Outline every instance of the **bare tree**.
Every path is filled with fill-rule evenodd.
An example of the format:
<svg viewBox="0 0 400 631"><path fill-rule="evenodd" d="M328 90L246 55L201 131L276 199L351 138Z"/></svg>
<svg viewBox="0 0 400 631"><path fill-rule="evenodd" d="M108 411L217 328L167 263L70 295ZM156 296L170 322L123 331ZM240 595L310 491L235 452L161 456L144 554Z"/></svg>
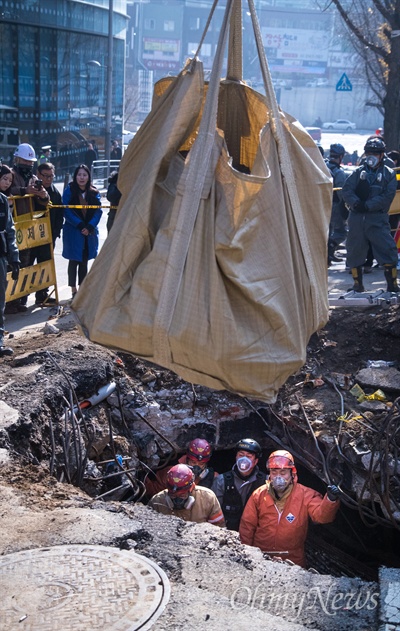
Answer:
<svg viewBox="0 0 400 631"><path fill-rule="evenodd" d="M366 76L374 96L367 104L376 108L384 115L384 131L385 141L389 149L398 149L400 145L400 0L330 0L329 4L335 5L349 33L353 46L365 62Z"/></svg>

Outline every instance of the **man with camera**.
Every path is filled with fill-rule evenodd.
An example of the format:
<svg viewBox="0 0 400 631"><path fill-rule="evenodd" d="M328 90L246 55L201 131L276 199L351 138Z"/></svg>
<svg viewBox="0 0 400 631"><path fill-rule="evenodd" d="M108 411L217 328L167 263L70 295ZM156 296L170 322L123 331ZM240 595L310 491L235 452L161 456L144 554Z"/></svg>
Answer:
<svg viewBox="0 0 400 631"><path fill-rule="evenodd" d="M43 182L33 174L33 168L36 161L36 155L32 146L27 143L22 143L17 148L14 154L14 165L12 169L13 177L13 182L10 193L13 195L23 197L15 200L14 205L16 217L30 213L31 209L35 210L46 209L50 199L49 195L43 186ZM27 311L27 296L21 297L21 299L8 303L7 308L8 313L12 313L18 311ZM21 268L29 266L31 263L32 254L36 248L20 250ZM29 197L23 198L29 195L34 195L32 207Z"/></svg>
<svg viewBox="0 0 400 631"><path fill-rule="evenodd" d="M39 179L38 182L42 181L44 190L48 193L51 203L55 206L62 206L62 200L61 194L53 183L55 175L55 166L49 162L44 162L38 166L37 173ZM51 207L49 212L52 236L53 249L54 248L56 239L61 237L61 232L63 225L63 212L61 208L55 208ZM51 258L51 251L50 244L45 244L31 250L30 264L32 265L36 259L38 263L46 261ZM48 298L48 288L36 291L35 302L38 305L49 305L57 302L52 298Z"/></svg>

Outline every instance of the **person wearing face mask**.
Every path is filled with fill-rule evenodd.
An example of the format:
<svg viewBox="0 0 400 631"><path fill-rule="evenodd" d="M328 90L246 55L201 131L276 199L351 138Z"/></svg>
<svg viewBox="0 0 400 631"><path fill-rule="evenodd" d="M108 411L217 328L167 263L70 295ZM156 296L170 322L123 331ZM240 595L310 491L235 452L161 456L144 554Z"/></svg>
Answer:
<svg viewBox="0 0 400 631"><path fill-rule="evenodd" d="M351 289L356 292L364 292L362 273L362 267L367 255L369 244L371 244L374 255L379 264L383 266L388 292L399 292L399 287L397 281L397 249L396 244L391 234L388 211L396 193L397 184L395 172L385 162L385 144L381 138L370 138L366 143L364 148L365 156L362 163L347 179L342 190L342 198L350 209L348 224L349 231L346 243L347 249L347 265L351 268L354 284Z"/></svg>
<svg viewBox="0 0 400 631"><path fill-rule="evenodd" d="M347 224L348 212L342 199L341 190L335 190L333 193L331 219L330 218L328 245L328 267L334 262L342 261L335 256L335 252L338 246L345 241L347 234ZM344 170L341 166L345 152L345 148L339 143L330 144L329 158L325 161L333 179L333 189L342 189L344 183L346 179L346 174Z"/></svg>
<svg viewBox="0 0 400 631"><path fill-rule="evenodd" d="M259 548L271 556L289 560L298 565L305 567L305 559L304 546L307 535L309 518L316 523L323 524L333 522L340 504L338 500L339 490L337 486L331 485L327 487L327 493L324 497L316 491L298 483L297 472L291 453L285 450L279 450L272 453L268 460L269 477L266 484L255 490L246 505L240 524L239 532L242 543Z"/></svg>
<svg viewBox="0 0 400 631"><path fill-rule="evenodd" d="M18 280L20 266L19 253L16 241L16 234L11 210L9 206L7 195L12 185L13 177L11 170L7 165L0 166L0 357L13 354L13 349L4 345L4 320L7 277L7 270L8 264L11 268L12 280Z"/></svg>
<svg viewBox="0 0 400 631"><path fill-rule="evenodd" d="M21 143L14 152L13 183L10 192L11 195L23 197L14 200L14 214L17 218L22 215L29 214L32 210L36 211L46 209L50 199L48 193L43 187L40 180L33 173L34 164L37 161L35 152L32 146L27 143ZM27 305L28 295L17 300L10 302L7 306L10 312L21 311L27 311ZM28 267L31 263L32 249L25 249L20 251L21 268ZM34 195L34 197L24 197L28 195Z"/></svg>
<svg viewBox="0 0 400 631"><path fill-rule="evenodd" d="M211 489L214 479L219 475L209 464L212 454L212 449L207 440L200 438L196 438L188 444L186 452L179 460L178 463L187 465L191 468L195 476L195 481L196 485L203 486ZM167 466L158 470L155 475L148 475L145 481L146 493L147 497L151 497L166 487L167 476L171 467Z"/></svg>
<svg viewBox="0 0 400 631"><path fill-rule="evenodd" d="M236 460L232 470L218 476L214 481L212 488L220 502L228 529L233 530L239 530L240 519L247 502L253 491L265 483L266 475L261 472L257 466L258 460L261 455L261 448L257 441L250 438L240 440L236 445Z"/></svg>
<svg viewBox="0 0 400 631"><path fill-rule="evenodd" d="M183 464L177 464L169 469L167 477L166 489L158 493L149 501L148 506L159 513L167 515L174 515L181 518L186 521L198 523L208 523L222 527L225 526L224 518L220 505L214 493L209 489L201 486L197 487L195 483L195 477L191 468Z"/></svg>

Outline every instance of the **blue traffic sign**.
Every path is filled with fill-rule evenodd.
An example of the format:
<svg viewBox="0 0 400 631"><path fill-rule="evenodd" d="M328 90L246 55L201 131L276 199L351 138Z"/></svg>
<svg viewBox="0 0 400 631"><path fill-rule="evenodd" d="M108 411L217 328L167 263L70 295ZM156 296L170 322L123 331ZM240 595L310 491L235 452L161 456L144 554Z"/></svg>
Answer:
<svg viewBox="0 0 400 631"><path fill-rule="evenodd" d="M336 85L336 91L352 91L352 85L346 73L343 73L341 77Z"/></svg>

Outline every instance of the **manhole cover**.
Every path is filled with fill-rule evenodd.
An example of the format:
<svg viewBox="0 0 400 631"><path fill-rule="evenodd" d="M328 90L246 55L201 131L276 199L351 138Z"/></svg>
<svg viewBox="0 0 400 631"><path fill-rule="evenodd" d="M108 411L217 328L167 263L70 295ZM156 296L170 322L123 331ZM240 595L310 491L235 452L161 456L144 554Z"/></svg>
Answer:
<svg viewBox="0 0 400 631"><path fill-rule="evenodd" d="M167 576L155 563L131 551L120 551L113 548L98 546L71 545L29 550L11 554L0 557L0 631L7 631L87 631L91 629L113 631L133 631L150 629L167 604L171 592Z"/></svg>

